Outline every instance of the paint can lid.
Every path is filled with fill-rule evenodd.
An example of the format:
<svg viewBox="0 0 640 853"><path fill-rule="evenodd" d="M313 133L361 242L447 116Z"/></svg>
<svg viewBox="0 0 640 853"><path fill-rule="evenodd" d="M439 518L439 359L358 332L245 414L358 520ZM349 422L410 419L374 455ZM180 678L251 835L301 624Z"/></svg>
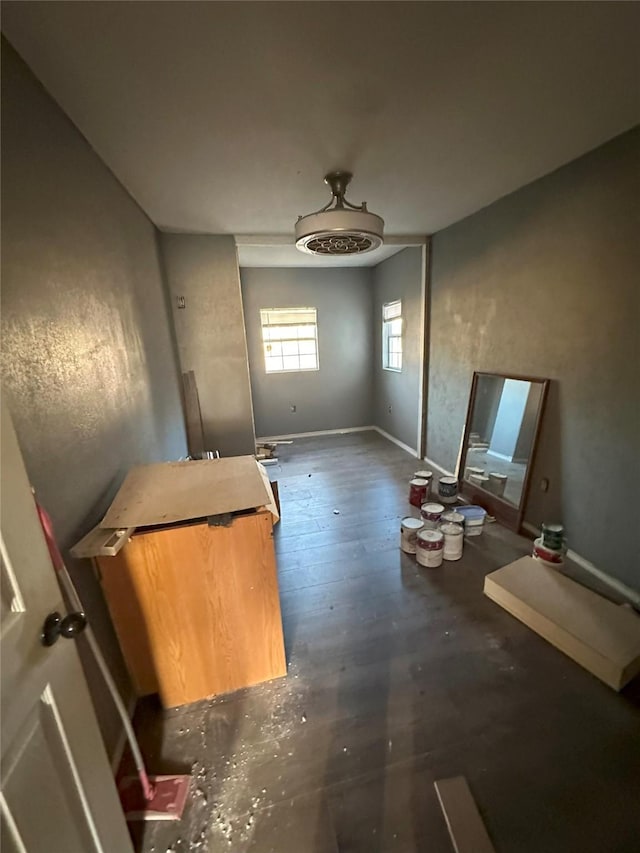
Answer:
<svg viewBox="0 0 640 853"><path fill-rule="evenodd" d="M458 535L462 535L464 531L461 525L454 523L445 523L440 526L440 530L445 536L448 535L454 536Z"/></svg>
<svg viewBox="0 0 640 853"><path fill-rule="evenodd" d="M489 472L489 478L491 478L501 480L507 480L507 475L503 474L499 472Z"/></svg>
<svg viewBox="0 0 640 853"><path fill-rule="evenodd" d="M418 530L422 528L424 524L423 520L412 517L406 517L402 519L401 524L402 527L409 530Z"/></svg>
<svg viewBox="0 0 640 853"><path fill-rule="evenodd" d="M551 534L562 535L564 534L564 528L562 524L549 524L543 523L541 527L543 533L547 533Z"/></svg>
<svg viewBox="0 0 640 853"><path fill-rule="evenodd" d="M450 485L457 485L458 482L456 477L450 477L446 476L448 477L441 477L439 481L440 483Z"/></svg>
<svg viewBox="0 0 640 853"><path fill-rule="evenodd" d="M421 508L421 512L432 514L441 514L445 509L443 505L435 502L431 502L422 504Z"/></svg>
<svg viewBox="0 0 640 853"><path fill-rule="evenodd" d="M429 550L433 550L442 546L444 541L444 536L442 532L438 530L426 529L428 530L421 530L417 535L418 542L420 546Z"/></svg>
<svg viewBox="0 0 640 853"><path fill-rule="evenodd" d="M428 481L426 479L418 478L414 478L410 480L410 484L411 486L420 487L424 487L428 485Z"/></svg>
<svg viewBox="0 0 640 853"><path fill-rule="evenodd" d="M460 513L456 510L448 510L442 514L442 521L446 523L454 523L460 525L464 525L465 517Z"/></svg>
<svg viewBox="0 0 640 853"><path fill-rule="evenodd" d="M427 480L431 479L433 475L431 471L426 470L415 471L414 476L415 478L419 478Z"/></svg>

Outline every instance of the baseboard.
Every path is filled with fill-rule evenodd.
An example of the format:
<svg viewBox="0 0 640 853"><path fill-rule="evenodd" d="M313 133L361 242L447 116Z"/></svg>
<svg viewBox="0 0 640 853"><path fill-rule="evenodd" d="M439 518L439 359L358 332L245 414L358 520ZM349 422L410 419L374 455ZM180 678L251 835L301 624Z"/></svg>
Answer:
<svg viewBox="0 0 640 853"><path fill-rule="evenodd" d="M290 434L276 435L256 438L256 442L260 443L301 438L354 433L359 432L376 430L377 428L373 426L363 426L359 427L352 427L329 430L325 430L308 432Z"/></svg>
<svg viewBox="0 0 640 853"><path fill-rule="evenodd" d="M453 477L456 475L454 473L445 469L437 463L425 455L424 460L428 464L429 468L435 469L438 473L439 472L442 476Z"/></svg>
<svg viewBox="0 0 640 853"><path fill-rule="evenodd" d="M414 457L418 458L418 453L416 449L412 448L390 434L383 430L377 426L372 427L372 429L378 432L382 436L388 440L395 444L408 453Z"/></svg>
<svg viewBox="0 0 640 853"><path fill-rule="evenodd" d="M566 556L573 562L592 575L617 593L625 598L637 608L640 607L640 593L617 579L607 574L585 558L568 548ZM523 522L522 527L537 538L541 535L541 531L533 525L528 522Z"/></svg>
<svg viewBox="0 0 640 853"><path fill-rule="evenodd" d="M117 773L124 751L127 741L125 729L121 725L121 730L111 760L111 767L114 775ZM128 699L125 703L130 720L132 719L137 702L137 696L132 689Z"/></svg>

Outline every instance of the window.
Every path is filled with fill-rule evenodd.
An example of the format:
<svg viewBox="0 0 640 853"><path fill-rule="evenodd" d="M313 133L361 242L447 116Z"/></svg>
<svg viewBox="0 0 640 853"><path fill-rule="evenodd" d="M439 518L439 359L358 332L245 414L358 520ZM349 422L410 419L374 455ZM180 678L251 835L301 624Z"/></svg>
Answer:
<svg viewBox="0 0 640 853"><path fill-rule="evenodd" d="M402 366L402 302L399 300L383 305L383 369L401 372Z"/></svg>
<svg viewBox="0 0 640 853"><path fill-rule="evenodd" d="M316 308L260 309L265 365L266 373L293 371L318 370L317 321Z"/></svg>

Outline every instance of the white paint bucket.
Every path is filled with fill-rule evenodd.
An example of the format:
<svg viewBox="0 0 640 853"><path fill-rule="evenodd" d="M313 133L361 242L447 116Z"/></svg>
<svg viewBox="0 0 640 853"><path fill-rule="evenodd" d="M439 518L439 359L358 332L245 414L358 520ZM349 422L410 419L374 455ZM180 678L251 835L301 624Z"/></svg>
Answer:
<svg viewBox="0 0 640 853"><path fill-rule="evenodd" d="M448 510L442 513L441 520L441 526L446 523L451 523L459 525L464 530L465 521L465 517L460 513L456 510Z"/></svg>
<svg viewBox="0 0 640 853"><path fill-rule="evenodd" d="M474 475L485 475L485 469L475 466L468 466L465 471L465 479L468 480Z"/></svg>
<svg viewBox="0 0 640 853"><path fill-rule="evenodd" d="M489 472L489 490L498 496L503 497L508 477L502 473L496 472Z"/></svg>
<svg viewBox="0 0 640 853"><path fill-rule="evenodd" d="M555 568L560 567L564 564L564 556L567 549L563 546L558 549L550 548L544 545L543 537L539 537L534 542L532 556L547 566Z"/></svg>
<svg viewBox="0 0 640 853"><path fill-rule="evenodd" d="M442 564L444 547L444 536L440 530L425 529L419 532L417 538L417 545L416 558L418 563L424 567L433 568L438 567Z"/></svg>
<svg viewBox="0 0 640 853"><path fill-rule="evenodd" d="M475 487L486 489L484 490L489 490L489 485L490 481L488 476L483 475L474 474L470 476L469 480Z"/></svg>
<svg viewBox="0 0 640 853"><path fill-rule="evenodd" d="M442 503L448 504L452 504L456 502L458 494L458 480L454 477L442 477L439 479L438 490L438 495Z"/></svg>
<svg viewBox="0 0 640 853"><path fill-rule="evenodd" d="M421 507L421 516L424 522L425 529L437 529L441 519L442 514L445 508L441 503L424 503Z"/></svg>
<svg viewBox="0 0 640 853"><path fill-rule="evenodd" d="M423 519L418 519L411 517L404 517L401 522L401 531L400 548L405 553L415 555L416 551L417 534L423 529L424 525Z"/></svg>
<svg viewBox="0 0 640 853"><path fill-rule="evenodd" d="M443 559L449 561L454 561L458 560L462 557L463 549L464 530L459 524L449 523L441 524L440 530L443 534L444 540Z"/></svg>

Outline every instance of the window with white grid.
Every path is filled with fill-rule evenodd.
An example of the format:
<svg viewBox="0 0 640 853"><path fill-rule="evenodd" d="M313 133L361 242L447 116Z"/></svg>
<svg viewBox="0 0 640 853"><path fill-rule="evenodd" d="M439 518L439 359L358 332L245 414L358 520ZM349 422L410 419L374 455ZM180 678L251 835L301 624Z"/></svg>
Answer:
<svg viewBox="0 0 640 853"><path fill-rule="evenodd" d="M400 372L402 368L402 305L401 300L383 304L383 368L389 370Z"/></svg>
<svg viewBox="0 0 640 853"><path fill-rule="evenodd" d="M266 373L295 371L318 370L317 313L315 308L260 309L265 365Z"/></svg>

